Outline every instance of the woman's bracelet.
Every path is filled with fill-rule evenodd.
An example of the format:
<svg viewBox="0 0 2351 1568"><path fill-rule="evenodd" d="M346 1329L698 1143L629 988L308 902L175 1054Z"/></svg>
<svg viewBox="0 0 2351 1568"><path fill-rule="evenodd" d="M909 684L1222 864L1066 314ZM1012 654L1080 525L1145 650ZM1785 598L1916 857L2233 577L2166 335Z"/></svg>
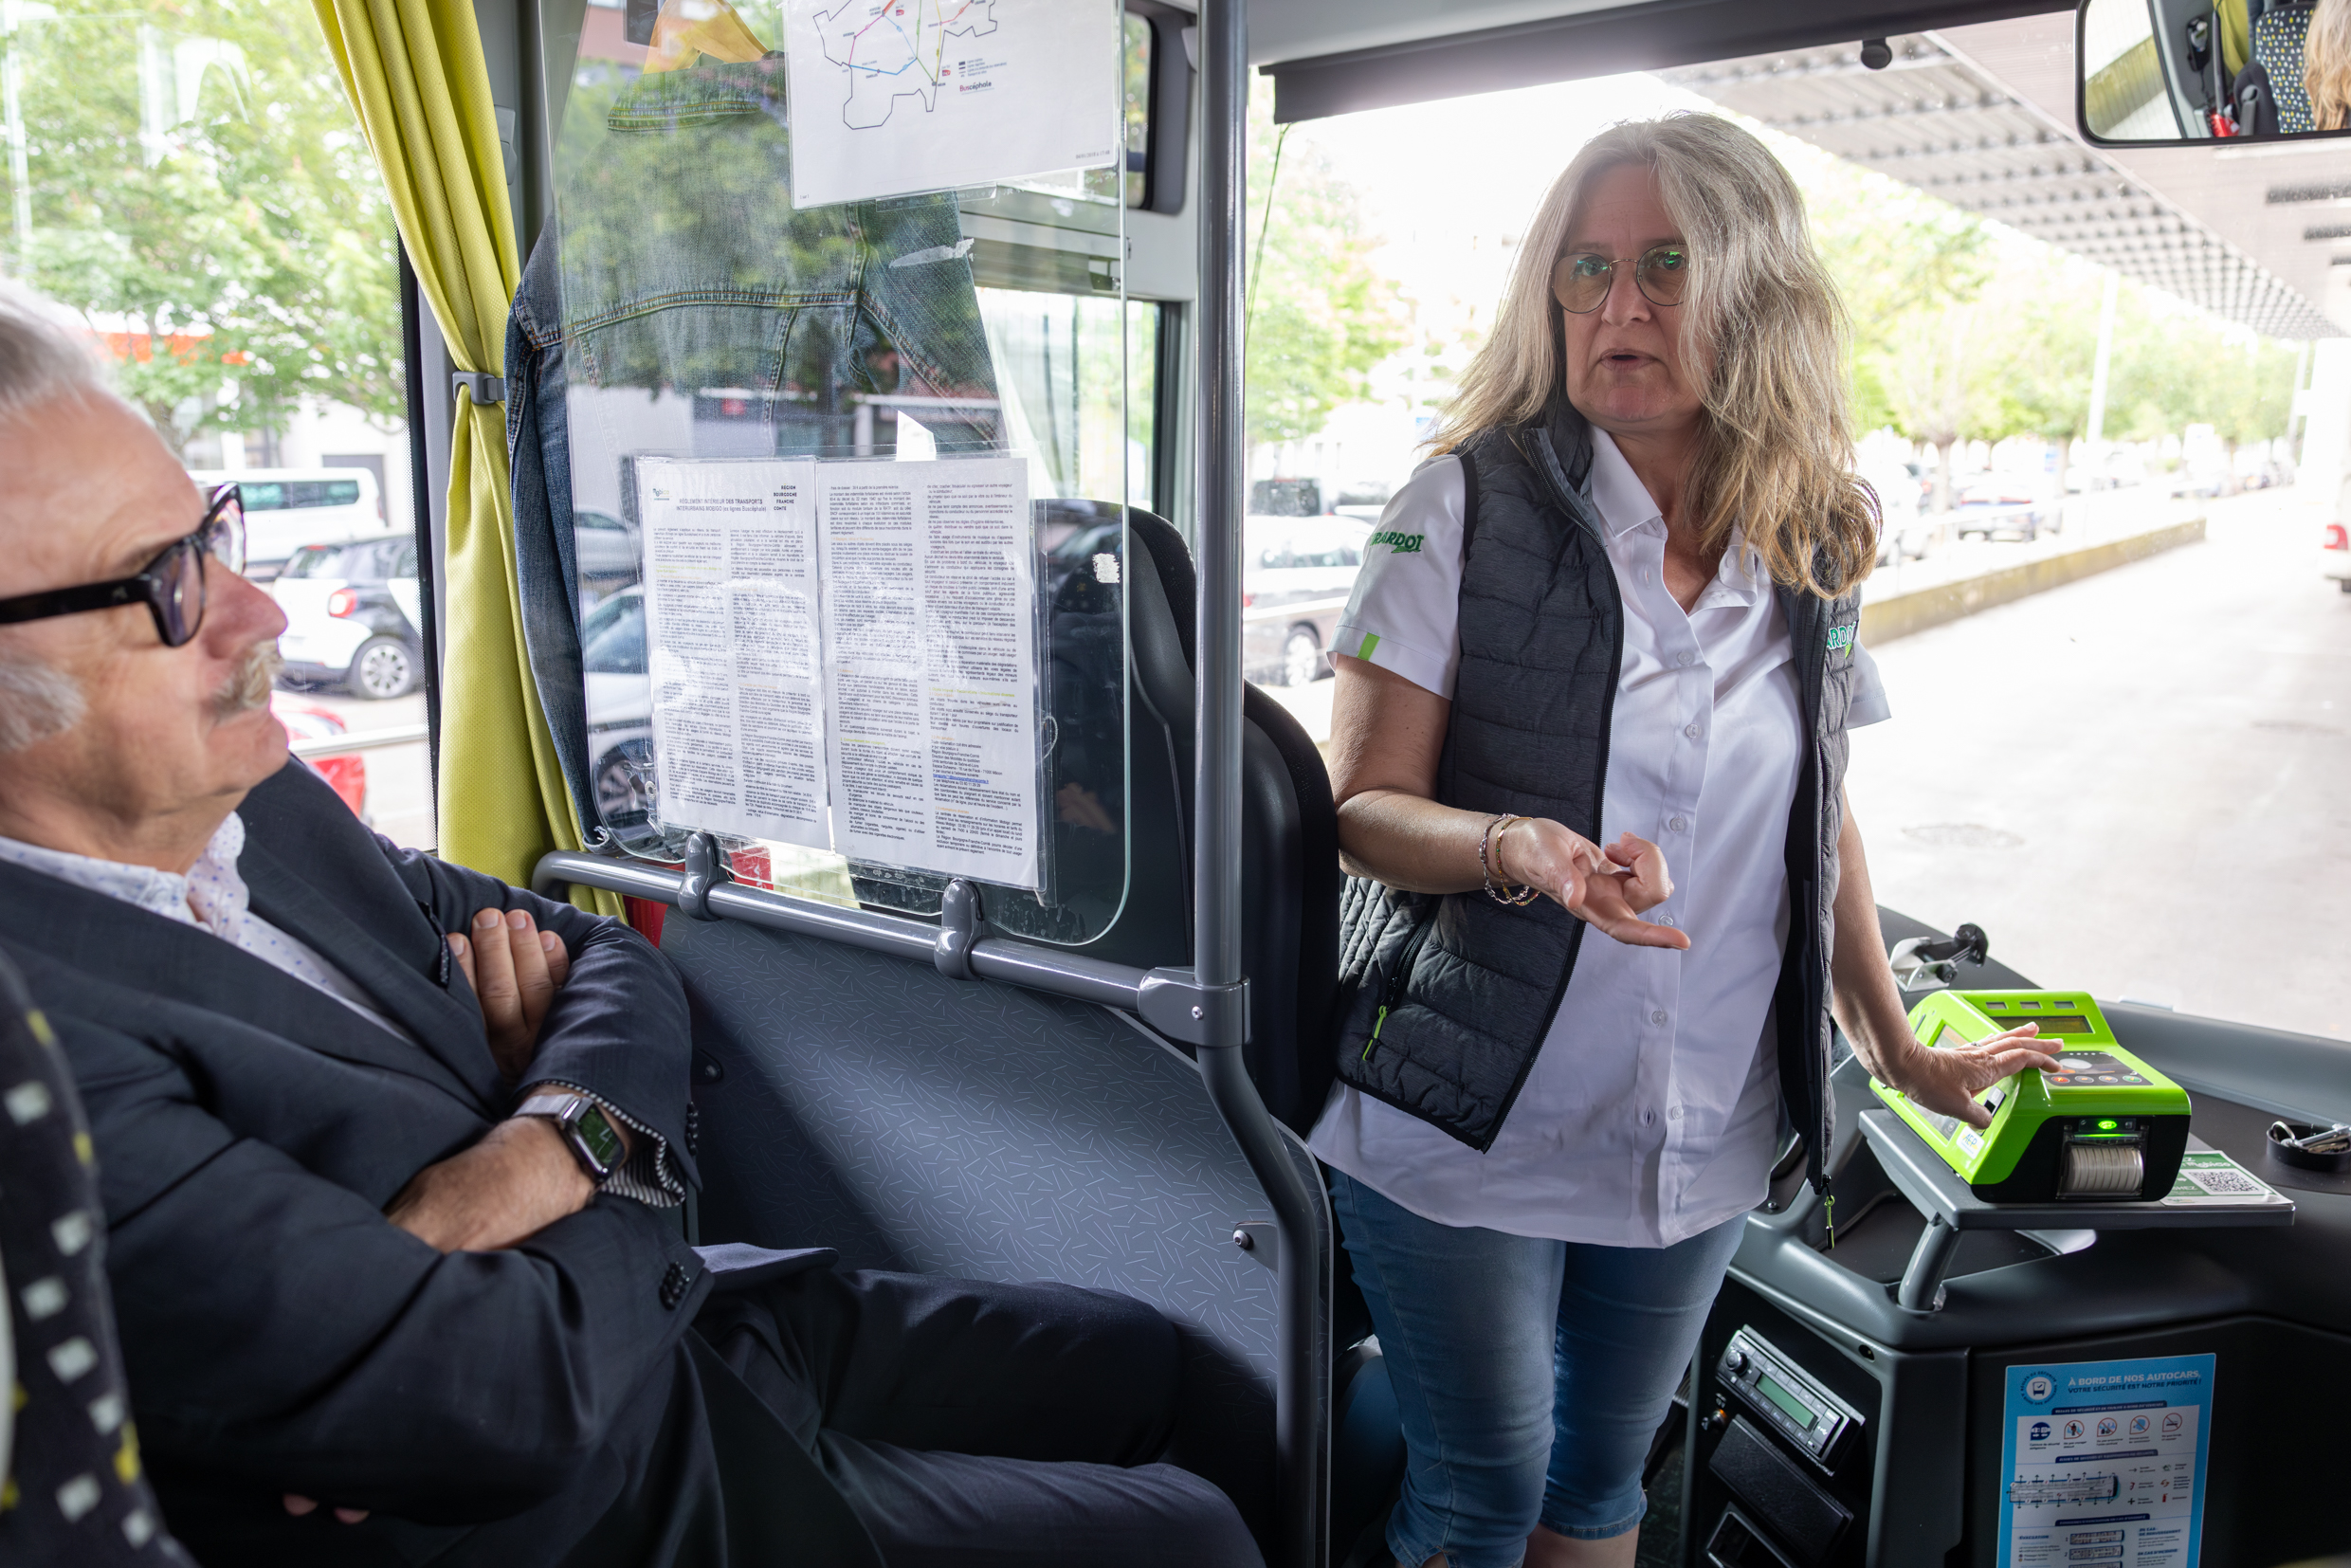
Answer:
<svg viewBox="0 0 2351 1568"><path fill-rule="evenodd" d="M1533 886L1514 886L1497 877L1495 867L1499 850L1488 849L1499 830L1504 830L1515 822L1531 820L1525 817L1504 813L1492 817L1485 826L1479 844L1479 857L1485 893L1496 902L1508 905L1524 905L1540 896L1540 889Z"/></svg>

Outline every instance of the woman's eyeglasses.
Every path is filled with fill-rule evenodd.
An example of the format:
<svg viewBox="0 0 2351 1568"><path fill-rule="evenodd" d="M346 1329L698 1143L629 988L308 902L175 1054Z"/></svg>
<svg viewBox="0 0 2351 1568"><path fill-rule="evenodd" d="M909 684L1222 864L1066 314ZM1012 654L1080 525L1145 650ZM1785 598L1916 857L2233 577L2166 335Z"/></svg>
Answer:
<svg viewBox="0 0 2351 1568"><path fill-rule="evenodd" d="M175 648L190 642L201 628L207 601L206 560L216 557L233 573L244 572L246 537L239 485L229 483L217 488L198 527L165 549L136 574L120 579L56 590L0 600L0 624L16 624L144 602L149 608L163 644Z"/></svg>
<svg viewBox="0 0 2351 1568"><path fill-rule="evenodd" d="M1608 297L1615 268L1628 260L1634 262L1634 281L1642 295L1656 306L1668 307L1681 303L1686 291L1689 270L1689 253L1684 246L1662 245L1650 248L1636 259L1612 259L1590 253L1573 253L1559 258L1552 274L1552 292L1562 308L1573 314L1587 314L1598 308Z"/></svg>

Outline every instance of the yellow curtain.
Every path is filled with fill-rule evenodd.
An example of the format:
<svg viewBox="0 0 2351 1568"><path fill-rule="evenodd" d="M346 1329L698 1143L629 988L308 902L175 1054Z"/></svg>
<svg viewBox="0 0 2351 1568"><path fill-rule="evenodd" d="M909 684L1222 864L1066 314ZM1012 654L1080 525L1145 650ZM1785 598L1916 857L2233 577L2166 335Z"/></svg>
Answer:
<svg viewBox="0 0 2351 1568"><path fill-rule="evenodd" d="M384 182L411 264L458 369L503 375L503 340L520 269L491 92L470 0L312 0ZM447 547L438 815L442 856L521 885L543 852L581 848L580 828L529 671L520 613L503 410L458 394L446 505ZM599 891L583 903L612 915L621 911L617 895Z"/></svg>

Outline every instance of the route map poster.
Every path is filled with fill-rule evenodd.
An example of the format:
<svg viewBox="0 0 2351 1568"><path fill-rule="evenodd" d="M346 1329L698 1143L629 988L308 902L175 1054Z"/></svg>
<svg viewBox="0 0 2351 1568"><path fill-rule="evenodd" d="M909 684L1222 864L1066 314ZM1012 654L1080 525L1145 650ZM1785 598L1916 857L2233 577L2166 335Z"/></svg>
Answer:
<svg viewBox="0 0 2351 1568"><path fill-rule="evenodd" d="M1999 1556L2001 1568L2194 1568L2198 1557L2215 1357L2209 1355L2012 1366L2005 1373Z"/></svg>
<svg viewBox="0 0 2351 1568"><path fill-rule="evenodd" d="M792 196L795 209L978 185L1071 170L1119 166L1123 160L1120 9L1113 0L788 0L786 50L792 119Z"/></svg>

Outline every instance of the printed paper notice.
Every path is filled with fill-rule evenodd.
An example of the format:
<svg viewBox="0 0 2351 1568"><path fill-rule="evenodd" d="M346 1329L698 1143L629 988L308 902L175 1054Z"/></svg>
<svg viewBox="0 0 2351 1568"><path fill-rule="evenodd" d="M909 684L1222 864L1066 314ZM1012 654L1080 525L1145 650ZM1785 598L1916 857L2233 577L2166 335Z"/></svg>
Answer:
<svg viewBox="0 0 2351 1568"><path fill-rule="evenodd" d="M2195 1568L2198 1556L2215 1358L2208 1355L2009 1367L2005 1372L1999 1561L2003 1568Z"/></svg>
<svg viewBox="0 0 2351 1568"><path fill-rule="evenodd" d="M2183 1156L2171 1191L2161 1201L2165 1207L2206 1208L2288 1207L2291 1203L2221 1152L2193 1144Z"/></svg>
<svg viewBox="0 0 2351 1568"><path fill-rule="evenodd" d="M779 461L717 462L639 458L635 465L646 573L645 606L660 821L665 825L823 848L828 844L813 463Z"/></svg>
<svg viewBox="0 0 2351 1568"><path fill-rule="evenodd" d="M1111 0L787 0L793 206L802 208L982 184L1063 171L1123 165L1120 9Z"/></svg>
<svg viewBox="0 0 2351 1568"><path fill-rule="evenodd" d="M817 484L824 567L827 707L832 718L831 774L835 850L849 858L1034 889L1039 884L1038 698L1031 537L1025 460L972 459L927 463L832 463L819 465Z"/></svg>

